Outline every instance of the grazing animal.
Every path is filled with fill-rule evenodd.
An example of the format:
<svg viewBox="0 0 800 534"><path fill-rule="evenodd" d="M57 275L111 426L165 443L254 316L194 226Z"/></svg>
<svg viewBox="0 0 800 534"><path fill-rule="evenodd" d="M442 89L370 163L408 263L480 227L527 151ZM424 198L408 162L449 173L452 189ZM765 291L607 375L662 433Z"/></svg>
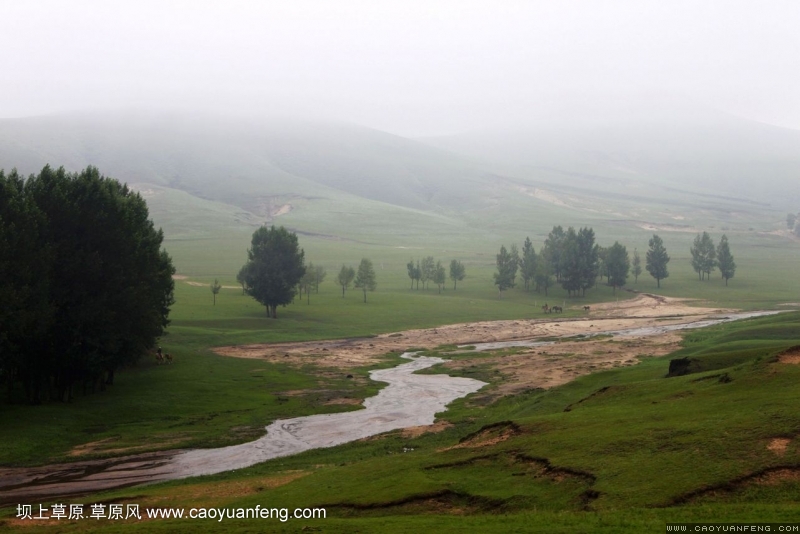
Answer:
<svg viewBox="0 0 800 534"><path fill-rule="evenodd" d="M553 306L550 310L554 313L562 313L563 311L562 307L560 306Z"/></svg>
<svg viewBox="0 0 800 534"><path fill-rule="evenodd" d="M588 305L583 307L584 311L589 312L590 310L590 305L589 307Z"/></svg>
<svg viewBox="0 0 800 534"><path fill-rule="evenodd" d="M173 360L172 356L168 353L164 353L164 359L166 364L170 364L174 361Z"/></svg>

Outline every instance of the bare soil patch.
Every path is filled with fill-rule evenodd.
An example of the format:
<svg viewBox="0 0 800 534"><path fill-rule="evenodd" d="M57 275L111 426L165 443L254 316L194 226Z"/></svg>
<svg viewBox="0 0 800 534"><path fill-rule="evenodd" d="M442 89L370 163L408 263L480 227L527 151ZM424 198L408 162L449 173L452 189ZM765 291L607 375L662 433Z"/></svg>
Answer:
<svg viewBox="0 0 800 534"><path fill-rule="evenodd" d="M792 364L800 364L800 346L794 346L779 354L778 359L779 363Z"/></svg>
<svg viewBox="0 0 800 534"><path fill-rule="evenodd" d="M366 338L220 347L213 350L220 355L285 363L299 367L307 365L336 368L341 372L379 362L379 357L390 352L400 353L410 348L430 349L443 345L467 345L479 343L594 334L633 328L685 323L687 319L700 321L712 315L732 311L727 309L689 306L690 299L669 298L651 294L640 294L631 299L591 306L591 311L583 318L559 319L548 315L527 319L466 323L384 334L371 338ZM548 388L561 385L585 374L638 363L640 357L661 356L676 350L681 337L679 332L646 336L631 336L619 341L602 339L563 341L551 346L531 348L517 354L492 356L481 359L481 365L489 365L505 378L503 385L480 395L502 396L530 388ZM446 369L463 370L475 364L475 360L450 360L444 364Z"/></svg>
<svg viewBox="0 0 800 534"><path fill-rule="evenodd" d="M410 427L401 430L400 434L403 438L412 439L427 433L436 433L441 432L453 426L449 421L438 421L431 425L427 425Z"/></svg>
<svg viewBox="0 0 800 534"><path fill-rule="evenodd" d="M767 446L767 449L773 452L779 456L783 456L786 452L788 446L792 439L784 438L773 438Z"/></svg>

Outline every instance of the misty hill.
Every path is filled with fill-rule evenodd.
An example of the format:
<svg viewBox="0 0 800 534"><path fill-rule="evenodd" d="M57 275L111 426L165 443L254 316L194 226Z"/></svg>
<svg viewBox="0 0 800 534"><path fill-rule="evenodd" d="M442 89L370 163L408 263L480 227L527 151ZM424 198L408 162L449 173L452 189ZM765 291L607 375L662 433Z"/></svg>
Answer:
<svg viewBox="0 0 800 534"><path fill-rule="evenodd" d="M26 173L38 171L45 164L63 165L73 171L93 164L106 173L129 183L148 183L182 190L203 198L223 201L255 211L263 210L276 197L319 197L338 192L409 208L426 209L470 207L487 193L486 171L460 157L418 142L367 128L341 123L274 121L258 124L242 121L176 116L93 115L89 116L64 116L0 121L0 162L7 168L14 166Z"/></svg>
<svg viewBox="0 0 800 534"><path fill-rule="evenodd" d="M800 131L763 124L727 115L703 112L678 118L646 117L606 122L601 125L588 123L488 132L481 132L426 139L428 144L488 161L544 172L572 173L589 177L600 183L612 181L646 183L687 190L703 191L724 196L746 198L782 206L800 195Z"/></svg>
<svg viewBox="0 0 800 534"><path fill-rule="evenodd" d="M619 236L629 230L695 232L709 224L745 231L754 226L769 230L772 219L782 224L783 217L758 198L764 191L732 184L769 183L764 176L770 164L773 178L790 174L797 159L791 152L795 137L767 128L771 138L740 132L736 159L726 163L731 150L724 138L713 138L712 131L692 130L694 137L683 138L673 130L652 131L647 135L636 129L605 131L532 131L521 134L473 135L418 141L351 124L281 120L257 121L157 114L93 114L0 120L0 169L16 167L25 174L39 171L45 164L63 165L72 172L94 164L105 174L130 184L146 197L154 218L172 239L190 239L240 230L243 236L254 226L279 219L280 223L307 234L366 243L385 242L388 235L398 246L418 242L449 244L461 239L495 244L503 235L546 233L553 224L602 227ZM722 177L727 185L717 184L722 167L731 171Z"/></svg>

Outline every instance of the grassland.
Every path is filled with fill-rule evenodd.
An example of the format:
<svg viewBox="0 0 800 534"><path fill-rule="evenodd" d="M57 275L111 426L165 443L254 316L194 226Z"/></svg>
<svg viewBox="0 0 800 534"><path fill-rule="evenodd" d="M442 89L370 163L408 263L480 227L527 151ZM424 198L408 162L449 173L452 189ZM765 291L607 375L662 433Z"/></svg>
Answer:
<svg viewBox="0 0 800 534"><path fill-rule="evenodd" d="M433 528L444 532L473 528L488 532L528 531L567 532L581 531L630 532L660 530L666 521L795 521L800 455L796 441L800 427L796 383L800 376L800 366L778 362L778 353L800 343L800 313L788 314L727 324L688 334L680 353L660 358L646 358L637 366L593 374L550 390L534 390L478 407L469 398L455 402L442 418L451 424L441 432L412 437L400 431L330 449L316 450L234 472L81 498L74 502L135 502L147 507L199 507L301 506L326 508L329 519L303 522L303 527L332 532L404 532ZM109 531L247 531L251 530L296 531L300 522L212 521L161 520L136 523L82 521L37 527L28 525L25 531L88 531L100 528ZM670 358L687 357L698 362L690 375L665 378ZM10 526L14 523L10 511L4 512Z"/></svg>
<svg viewBox="0 0 800 534"><path fill-rule="evenodd" d="M191 149L171 141L155 149L139 134L121 141L140 151L115 160L111 138L107 160L90 162L142 190L179 273L172 323L161 345L176 358L173 366L157 366L150 358L116 376L116 384L103 393L77 397L71 405L0 406L0 465L34 465L170 448L211 447L247 441L276 418L354 408L329 400L371 396L381 385L367 381L367 368L356 369L349 380L341 370L222 358L208 349L223 345L356 337L468 321L540 317L542 301L566 305L565 319L581 315L582 305L631 297L633 293L598 286L581 299L567 299L563 290L554 287L548 296L515 288L499 296L491 281L499 245L521 244L529 235L538 250L553 225L593 226L601 246L618 241L644 256L649 237L658 232L672 257L669 276L659 289L646 272L626 289L695 299L699 305L768 310L800 301L796 272L800 242L781 232L785 213L768 206L697 187L687 190L537 169L498 174L383 138L384 160L399 150L405 155L389 165L346 140L324 150L332 164L304 161L303 150L280 162L264 162L255 146L228 141L229 156L221 157L212 143ZM331 532L381 532L458 531L637 532L663 529L664 521L796 521L798 450L798 367L774 362L775 353L800 342L797 313L690 333L678 355L643 359L638 366L589 375L548 391L535 389L489 403L468 399L456 402L443 417L452 425L437 433L413 437L400 433L272 461L237 472L86 497L73 502L136 502L146 506L326 506L330 519L298 523L153 521L134 524L89 521L52 525L18 524L9 509L0 512L1 525L51 531L295 531L303 527ZM253 230L264 222L284 225L298 232L307 259L328 268L328 277L317 293L278 310L279 320L267 319L263 308L236 288L223 288L214 307L208 284L215 278L233 287ZM706 230L716 239L726 232L739 269L727 288L717 276L701 283L689 265L689 248L696 233ZM405 263L426 256L464 261L468 275L456 291L410 290ZM379 288L366 302L351 288L344 299L332 279L343 263L356 266L363 256L374 260ZM689 357L694 374L665 379L670 358ZM73 144L78 134L57 137L74 168L87 164ZM480 355L462 356L477 359L472 376L497 383L504 377L481 365ZM374 176L392 177L391 187L357 193ZM37 169L39 152L31 150L29 171ZM378 365L394 365L397 355L387 355ZM777 440L787 440L782 453L770 445Z"/></svg>

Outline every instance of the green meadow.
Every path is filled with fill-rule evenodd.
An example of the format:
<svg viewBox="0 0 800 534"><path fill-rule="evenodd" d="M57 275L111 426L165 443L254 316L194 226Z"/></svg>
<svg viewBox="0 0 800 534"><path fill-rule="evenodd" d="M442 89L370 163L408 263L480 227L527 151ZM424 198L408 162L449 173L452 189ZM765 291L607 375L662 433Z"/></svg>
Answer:
<svg viewBox="0 0 800 534"><path fill-rule="evenodd" d="M541 304L564 305L563 319L584 317L583 305L633 298L639 292L691 299L688 304L749 310L778 309L786 313L686 333L679 351L661 358L642 357L637 365L589 375L550 390L535 388L489 402L474 396L456 401L438 418L449 423L441 432L409 437L398 431L329 449L314 450L227 473L72 498L64 502L140 503L143 507L323 507L329 515L325 520L199 520L18 522L11 507L0 510L0 527L29 532L319 531L324 532L640 532L662 530L666 521L797 521L800 415L800 366L778 363L779 353L800 343L799 283L800 242L786 232L784 209L695 185L680 190L669 180L632 180L526 167L499 170L391 136L363 130L332 130L308 141L310 132L296 134L306 145L277 128L270 157L262 157L262 146L243 134L220 134L196 146L184 141L194 129L172 133L166 130L121 139L139 153L115 153L113 140L101 134L89 144L80 129L57 135L60 159L76 167L84 166L82 142L98 147L100 170L130 182L144 195L176 268L175 301L161 346L175 359L173 365L159 365L149 356L115 376L115 384L103 392L77 392L74 402L35 406L0 404L0 466L34 466L165 449L217 447L254 440L276 418L358 409L355 405L325 404L332 399L365 399L383 387L367 378L371 369L399 364L398 354L387 354L374 366L348 371L320 366L303 367L218 356L212 348L230 345L360 337L463 322L542 317ZM499 294L492 279L500 245L519 247L529 235L538 252L553 225L594 228L598 245L611 246L616 240L645 259L649 238L659 233L671 257L669 277L658 286L646 271L615 292L601 281L582 298L569 298L557 284L545 295L517 287ZM297 232L307 260L328 269L318 292L299 297L270 320L262 306L243 293L236 280L254 230L261 224L283 225ZM726 288L717 271L705 282L691 269L689 249L697 232L728 236L738 269ZM430 255L447 266L452 258L464 262L467 276L457 287L411 289L405 263ZM366 296L351 287L344 296L334 280L342 264L356 266L363 257L373 260L378 287ZM458 354L457 358L476 359L472 376L499 386L504 377L481 366L482 354ZM689 374L666 378L671 359L686 358ZM209 285L217 278L224 285L214 305Z"/></svg>

